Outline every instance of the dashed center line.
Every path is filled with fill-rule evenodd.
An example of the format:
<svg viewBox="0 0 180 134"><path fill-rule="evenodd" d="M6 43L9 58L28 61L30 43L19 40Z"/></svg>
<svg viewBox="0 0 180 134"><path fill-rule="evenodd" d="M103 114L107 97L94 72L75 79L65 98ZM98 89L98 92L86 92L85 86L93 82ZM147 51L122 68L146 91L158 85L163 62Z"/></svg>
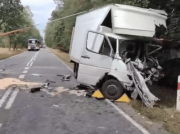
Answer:
<svg viewBox="0 0 180 134"><path fill-rule="evenodd" d="M25 73L24 74L28 72L27 70L26 70L21 73Z"/></svg>
<svg viewBox="0 0 180 134"><path fill-rule="evenodd" d="M5 108L6 109L10 109L19 91L19 89L16 89L11 96Z"/></svg>
<svg viewBox="0 0 180 134"><path fill-rule="evenodd" d="M28 73L28 69L32 66L34 61L35 61L39 53L38 51L31 59L27 64L24 71L21 73L25 74ZM25 75L20 75L19 77L20 79L24 79Z"/></svg>
<svg viewBox="0 0 180 134"><path fill-rule="evenodd" d="M30 67L32 66L33 62L31 62Z"/></svg>
<svg viewBox="0 0 180 134"><path fill-rule="evenodd" d="M30 67L25 67L25 70L28 70L29 68Z"/></svg>
<svg viewBox="0 0 180 134"><path fill-rule="evenodd" d="M24 75L20 75L19 78L22 79L26 76Z"/></svg>

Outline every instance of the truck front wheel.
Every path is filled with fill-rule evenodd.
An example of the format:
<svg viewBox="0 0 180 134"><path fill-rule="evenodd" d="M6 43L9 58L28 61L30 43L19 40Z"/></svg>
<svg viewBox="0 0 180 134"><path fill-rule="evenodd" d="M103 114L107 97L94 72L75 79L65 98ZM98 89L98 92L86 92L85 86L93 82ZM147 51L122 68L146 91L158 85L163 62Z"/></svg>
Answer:
<svg viewBox="0 0 180 134"><path fill-rule="evenodd" d="M79 67L78 63L74 63L74 76L77 80L78 74L78 67Z"/></svg>
<svg viewBox="0 0 180 134"><path fill-rule="evenodd" d="M103 85L101 90L103 95L104 95L105 98L110 99L116 100L120 98L123 94L124 89L123 88L120 82L116 81L118 80L110 79L112 80L107 80Z"/></svg>

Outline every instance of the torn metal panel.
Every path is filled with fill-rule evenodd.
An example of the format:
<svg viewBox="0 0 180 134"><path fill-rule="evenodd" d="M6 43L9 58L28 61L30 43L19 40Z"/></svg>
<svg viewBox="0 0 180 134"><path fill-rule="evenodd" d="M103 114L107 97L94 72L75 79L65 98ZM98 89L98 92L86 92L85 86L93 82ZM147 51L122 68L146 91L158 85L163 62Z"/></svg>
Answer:
<svg viewBox="0 0 180 134"><path fill-rule="evenodd" d="M167 16L168 15L165 11L161 10L153 9L151 8L147 10L160 14Z"/></svg>
<svg viewBox="0 0 180 134"><path fill-rule="evenodd" d="M121 5L117 4L118 7L117 8L113 8L112 12L112 16L113 32L117 34L133 35L138 36L153 37L155 33L156 24L158 26L163 25L165 28L166 26L166 22L167 16L159 14L161 13L165 14L165 12L151 9L152 10L147 9L130 6L125 5Z"/></svg>

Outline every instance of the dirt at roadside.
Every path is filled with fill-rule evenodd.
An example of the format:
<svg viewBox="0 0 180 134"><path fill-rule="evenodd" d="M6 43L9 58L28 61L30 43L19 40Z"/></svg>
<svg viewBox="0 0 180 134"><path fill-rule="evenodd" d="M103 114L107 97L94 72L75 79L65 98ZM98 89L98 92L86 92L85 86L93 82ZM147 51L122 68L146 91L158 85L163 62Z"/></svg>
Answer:
<svg viewBox="0 0 180 134"><path fill-rule="evenodd" d="M9 50L9 48L1 48L0 46L0 60L2 60L10 57L21 53L25 51L27 50L25 49L20 49L13 51L14 50Z"/></svg>
<svg viewBox="0 0 180 134"><path fill-rule="evenodd" d="M158 102L157 102L154 108L148 108L144 106L140 100L134 101L133 100L130 104L137 112L153 121L153 122L157 122L161 123L166 130L172 134L179 134L180 128L180 112L176 111L176 103L177 93L177 89L172 88L168 87L158 86L157 84L153 84L155 85L149 86L150 91L159 98L162 99Z"/></svg>
<svg viewBox="0 0 180 134"><path fill-rule="evenodd" d="M18 79L14 78L3 78L5 79L0 79L0 90L4 90L11 86L17 86L29 88L28 87L30 88L31 87L37 86L42 84L38 83L35 83L22 81Z"/></svg>

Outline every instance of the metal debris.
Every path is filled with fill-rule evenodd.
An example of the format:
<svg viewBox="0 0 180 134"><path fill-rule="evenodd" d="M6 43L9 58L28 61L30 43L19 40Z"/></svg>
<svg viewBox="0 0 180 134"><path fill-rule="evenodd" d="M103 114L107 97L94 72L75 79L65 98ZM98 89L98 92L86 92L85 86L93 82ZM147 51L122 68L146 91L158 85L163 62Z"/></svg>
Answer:
<svg viewBox="0 0 180 134"><path fill-rule="evenodd" d="M29 91L32 93L39 92L40 91L42 87L34 87L36 88L33 88Z"/></svg>
<svg viewBox="0 0 180 134"><path fill-rule="evenodd" d="M84 90L95 90L93 91L97 90L92 86L87 84L79 84L81 85L77 85L75 88L75 89Z"/></svg>
<svg viewBox="0 0 180 134"><path fill-rule="evenodd" d="M47 79L46 83L42 84L43 85L38 87L34 87L29 91L32 93L38 92L42 90L40 89L47 88L48 88L51 82L52 83L56 83L56 82L48 80Z"/></svg>
<svg viewBox="0 0 180 134"><path fill-rule="evenodd" d="M42 88L48 88L51 83L57 83L54 81L46 80L44 84L43 83Z"/></svg>
<svg viewBox="0 0 180 134"><path fill-rule="evenodd" d="M65 75L56 75L62 77L61 80L64 81L70 81L71 75L69 74Z"/></svg>
<svg viewBox="0 0 180 134"><path fill-rule="evenodd" d="M152 84L153 77L154 79L158 79L160 77L159 72L157 67L159 67L160 68L158 63L157 60L156 60L151 57L147 57L150 59L154 59L152 60L155 64L156 62L156 69L153 65L153 67L149 67L146 63L143 63L138 59L135 61L136 63L128 59L126 62L128 69L132 74L132 78L134 83L135 88L133 93L131 95L132 98L135 99L137 98L137 95L139 95L146 106L151 107L152 107L156 104L154 103L159 100L159 99L150 92L146 84L146 82L150 82L148 83Z"/></svg>

